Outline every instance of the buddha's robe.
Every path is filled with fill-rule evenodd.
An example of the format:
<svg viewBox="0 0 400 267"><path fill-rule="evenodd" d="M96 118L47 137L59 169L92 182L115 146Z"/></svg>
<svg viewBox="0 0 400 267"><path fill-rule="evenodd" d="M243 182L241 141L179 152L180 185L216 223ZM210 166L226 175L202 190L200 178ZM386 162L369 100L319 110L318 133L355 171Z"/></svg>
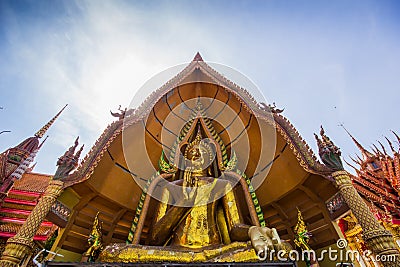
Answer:
<svg viewBox="0 0 400 267"><path fill-rule="evenodd" d="M172 240L171 245L192 248L200 248L208 246L231 243L231 241L248 241L248 226L244 225L231 185L228 181L211 178L201 178L198 182L198 188L186 188L187 191L196 190L192 200L193 202L193 207L169 207L168 203L178 203L184 194L178 194L165 189L162 196L161 202L156 214L156 218L153 227L149 244L154 245L164 245L170 240Z"/></svg>

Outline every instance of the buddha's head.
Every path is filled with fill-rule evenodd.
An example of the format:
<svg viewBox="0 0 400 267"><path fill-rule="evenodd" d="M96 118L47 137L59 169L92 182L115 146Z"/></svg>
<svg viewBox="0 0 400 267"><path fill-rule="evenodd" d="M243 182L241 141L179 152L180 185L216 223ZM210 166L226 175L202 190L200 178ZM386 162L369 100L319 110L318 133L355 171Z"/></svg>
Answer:
<svg viewBox="0 0 400 267"><path fill-rule="evenodd" d="M184 156L187 161L187 165L190 165L193 169L197 171L204 170L209 166L212 159L212 151L210 145L205 142L202 139L200 131L198 131L198 132L195 139L187 146Z"/></svg>

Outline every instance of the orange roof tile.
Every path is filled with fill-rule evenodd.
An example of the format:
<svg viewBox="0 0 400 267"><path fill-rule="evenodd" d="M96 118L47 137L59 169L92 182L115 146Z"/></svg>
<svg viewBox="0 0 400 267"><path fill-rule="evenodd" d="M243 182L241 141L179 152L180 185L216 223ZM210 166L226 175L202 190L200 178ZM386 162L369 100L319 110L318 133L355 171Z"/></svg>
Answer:
<svg viewBox="0 0 400 267"><path fill-rule="evenodd" d="M25 173L20 180L17 180L14 184L13 188L12 189L32 192L43 193L47 187L49 181L51 177L51 175L35 173Z"/></svg>

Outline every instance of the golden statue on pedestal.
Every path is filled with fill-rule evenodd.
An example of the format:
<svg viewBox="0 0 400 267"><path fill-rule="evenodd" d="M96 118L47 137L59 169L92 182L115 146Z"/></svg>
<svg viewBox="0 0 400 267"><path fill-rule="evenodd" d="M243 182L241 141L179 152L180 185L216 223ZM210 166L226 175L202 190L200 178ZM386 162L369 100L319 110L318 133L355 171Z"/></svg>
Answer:
<svg viewBox="0 0 400 267"><path fill-rule="evenodd" d="M178 262L218 262L259 261L260 257L256 254L267 253L269 249L276 251L287 248L288 244L280 240L276 230L265 227L259 225L249 191L243 190L243 183L237 183L242 177L236 173L220 170L216 154L217 146L211 141L202 138L201 122L194 124L192 128L197 129L197 133L192 135L180 148L183 153L183 167L173 174L166 174L163 178L171 181L161 186L161 199L154 211L150 231L145 240L141 242L140 221L135 233L135 240L132 245L115 244L107 247L100 256L100 261L125 262L173 261ZM246 224L241 209L246 205L254 225ZM245 204L238 203L237 191L242 191L240 196ZM144 213L144 218L150 215Z"/></svg>
<svg viewBox="0 0 400 267"><path fill-rule="evenodd" d="M84 254L82 260L82 261L93 262L95 261L103 248L102 239L102 223L99 219L99 212L97 212L97 213L94 220L91 232L88 239L88 243L90 247L88 249Z"/></svg>

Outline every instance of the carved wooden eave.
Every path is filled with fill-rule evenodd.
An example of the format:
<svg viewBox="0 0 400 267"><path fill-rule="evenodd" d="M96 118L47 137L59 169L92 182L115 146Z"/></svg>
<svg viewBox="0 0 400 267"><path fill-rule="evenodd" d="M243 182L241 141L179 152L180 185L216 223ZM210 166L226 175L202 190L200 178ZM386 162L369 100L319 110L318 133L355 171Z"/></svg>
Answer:
<svg viewBox="0 0 400 267"><path fill-rule="evenodd" d="M271 124L275 124L277 130L289 145L300 164L307 172L324 176L328 176L331 172L325 165L319 162L312 150L289 120L282 115L277 113L272 113L274 122L271 122L271 112L261 109L259 104L247 90L226 78L203 61L197 61L193 60L190 64L174 77L158 89L150 94L137 109L127 111L127 118L124 120L121 118L109 125L95 143L82 162L76 171L66 180L65 187L71 186L73 184L81 182L88 179L103 156L107 149L116 137L122 133L123 127L127 127L145 119L151 111L155 104L167 93L181 84L191 73L197 69L201 70L205 74L216 84L222 87L233 94L243 105L248 111L258 118L266 121Z"/></svg>

